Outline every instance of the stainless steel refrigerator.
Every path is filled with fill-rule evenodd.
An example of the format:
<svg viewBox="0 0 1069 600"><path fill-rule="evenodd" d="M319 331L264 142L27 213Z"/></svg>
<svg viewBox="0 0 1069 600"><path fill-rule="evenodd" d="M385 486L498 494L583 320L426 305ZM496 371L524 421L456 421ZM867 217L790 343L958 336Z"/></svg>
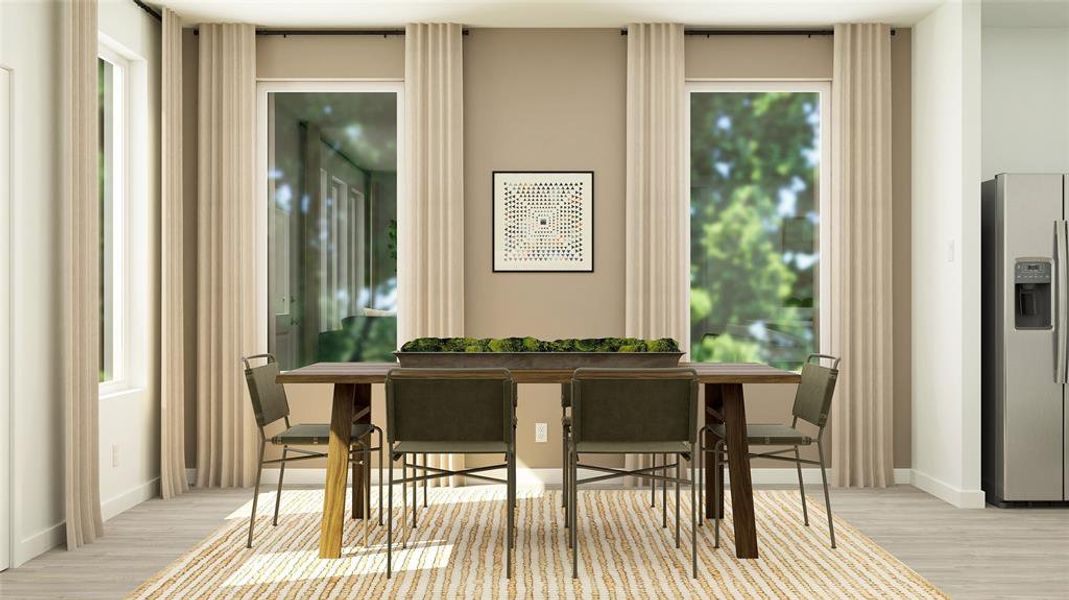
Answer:
<svg viewBox="0 0 1069 600"><path fill-rule="evenodd" d="M1037 504L1065 504L1069 499L1069 414L1066 385L1069 380L1069 182L1069 174L1001 174L982 184L982 485L989 503L1005 506Z"/></svg>

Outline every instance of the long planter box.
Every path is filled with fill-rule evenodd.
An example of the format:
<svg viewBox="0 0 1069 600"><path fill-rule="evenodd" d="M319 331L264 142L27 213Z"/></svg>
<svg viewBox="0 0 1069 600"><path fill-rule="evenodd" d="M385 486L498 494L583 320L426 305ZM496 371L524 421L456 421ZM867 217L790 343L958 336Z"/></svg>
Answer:
<svg viewBox="0 0 1069 600"><path fill-rule="evenodd" d="M567 370L584 367L621 368L668 368L677 367L683 352L474 352L394 352L402 367L411 368L497 368L539 370Z"/></svg>

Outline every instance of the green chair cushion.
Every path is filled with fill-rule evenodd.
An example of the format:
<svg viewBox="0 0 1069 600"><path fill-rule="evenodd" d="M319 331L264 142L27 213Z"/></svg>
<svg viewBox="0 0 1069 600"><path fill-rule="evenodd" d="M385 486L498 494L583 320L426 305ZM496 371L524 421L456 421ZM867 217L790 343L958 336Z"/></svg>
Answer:
<svg viewBox="0 0 1069 600"><path fill-rule="evenodd" d="M684 441L641 441L635 442L619 441L585 441L576 443L576 451L581 454L586 453L604 453L608 454L651 453L689 453L692 449L691 443Z"/></svg>
<svg viewBox="0 0 1069 600"><path fill-rule="evenodd" d="M330 424L297 424L277 434L271 438L272 443L279 445L325 445L329 442ZM355 441L368 435L372 432L372 425L364 423L353 423L351 430L351 438Z"/></svg>
<svg viewBox="0 0 1069 600"><path fill-rule="evenodd" d="M786 425L778 424L747 424L747 439L749 444L754 445L810 445L814 441L812 437ZM716 436L722 439L726 439L726 431L723 424L712 424L711 428Z"/></svg>
<svg viewBox="0 0 1069 600"><path fill-rule="evenodd" d="M400 454L411 453L419 454L424 453L478 454L508 453L508 444L503 441L400 441L395 443L393 447L395 452Z"/></svg>

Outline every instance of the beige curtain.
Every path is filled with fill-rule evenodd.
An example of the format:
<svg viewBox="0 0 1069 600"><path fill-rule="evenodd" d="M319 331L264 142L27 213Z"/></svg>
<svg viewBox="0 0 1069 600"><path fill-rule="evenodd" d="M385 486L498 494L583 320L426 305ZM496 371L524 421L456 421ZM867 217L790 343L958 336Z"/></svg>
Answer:
<svg viewBox="0 0 1069 600"><path fill-rule="evenodd" d="M628 27L627 57L626 240L625 335L646 338L673 337L686 350L689 346L689 257L688 244L689 220L685 148L684 40L682 24L633 24ZM627 456L627 468L647 467L645 456Z"/></svg>
<svg viewBox="0 0 1069 600"><path fill-rule="evenodd" d="M62 388L65 410L65 512L67 547L72 549L91 542L103 533L99 485L98 400L99 360L99 236L98 159L97 4L95 0L62 3L62 121L63 149L62 164L63 190L60 241L62 245L61 259L62 289L59 299L61 310L61 350Z"/></svg>
<svg viewBox="0 0 1069 600"><path fill-rule="evenodd" d="M184 370L183 336L185 322L183 266L184 251L182 133L182 20L169 8L162 10L161 107L161 196L162 208L161 231L161 362L160 370L161 418L161 444L160 451L161 495L165 500L188 490L185 459Z"/></svg>
<svg viewBox="0 0 1069 600"><path fill-rule="evenodd" d="M256 295L255 190L255 30L251 24L201 24L199 31L198 163L197 428L197 487L249 486L254 482L259 435L256 431L240 362L241 356L256 352L258 309L261 299Z"/></svg>
<svg viewBox="0 0 1069 600"><path fill-rule="evenodd" d="M831 260L830 351L843 359L831 418L833 480L840 486L883 487L893 483L892 344L891 122L890 32L887 25L867 24L835 25L832 112Z"/></svg>
<svg viewBox="0 0 1069 600"><path fill-rule="evenodd" d="M407 201L398 220L400 229L399 242L399 343L421 336L464 336L464 296L463 83L462 27L456 24L411 24L406 27L405 52L405 115L406 189ZM463 468L463 457L459 455L428 456L430 467Z"/></svg>

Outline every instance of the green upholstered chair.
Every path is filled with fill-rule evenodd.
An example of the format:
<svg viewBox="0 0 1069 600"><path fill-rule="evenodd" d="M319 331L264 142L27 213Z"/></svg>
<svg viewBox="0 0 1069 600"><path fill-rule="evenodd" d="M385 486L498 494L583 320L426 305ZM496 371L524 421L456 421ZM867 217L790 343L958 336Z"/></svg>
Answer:
<svg viewBox="0 0 1069 600"><path fill-rule="evenodd" d="M685 481L682 475L682 462L692 457L697 446L698 400L698 378L693 369L583 369L574 371L571 387L571 431L567 463L569 536L573 553L573 577L578 577L578 493L581 485L620 477L633 476L654 481L674 482L676 490L676 510L675 545L680 546L680 484ZM675 458L674 463L629 470L578 463L583 454L660 454ZM691 485L692 576L697 577L696 537L697 511L695 487ZM579 479L579 468L601 472L606 474ZM691 461L691 479L696 480L696 461ZM668 468L675 468L675 476L668 476Z"/></svg>
<svg viewBox="0 0 1069 600"><path fill-rule="evenodd" d="M326 446L329 442L330 424L290 424L290 410L284 386L275 381L280 371L274 356L270 354L258 354L242 358L246 379L256 421L261 437L252 508L250 518L247 547L252 547L256 512L262 469L265 464L280 464L272 526L277 524L286 464L290 462L325 457L326 453L303 449L295 446ZM370 470L370 453L379 452L379 481L383 480L382 429L367 423L353 423L351 433L350 460L354 466L363 465ZM367 540L368 513L370 509L370 477L365 477L366 502L364 502L365 544ZM265 449L268 443L282 447L281 459L264 460ZM266 434L266 429L280 421L284 422L284 429L272 435ZM379 524L383 522L381 485L380 484L379 513ZM266 360L265 364L253 368L250 361L261 358ZM379 443L376 447L371 444L371 436L373 432L378 434ZM356 500L358 491L354 485L352 495Z"/></svg>
<svg viewBox="0 0 1069 600"><path fill-rule="evenodd" d="M507 484L506 575L511 578L514 541L514 515L516 503L516 468L515 433L516 383L507 369L392 369L386 377L387 438L390 461L403 460L403 478L399 481L394 478L394 469L390 469L390 482L387 503L387 577L392 577L393 505L394 483L412 484L413 503L412 524L416 518L416 483L456 475ZM409 476L409 458L438 453L453 454L498 454L504 456L505 463L457 470L412 464L413 476ZM479 473L502 468L506 469L507 479L503 480ZM402 543L407 543L407 510L403 508Z"/></svg>
<svg viewBox="0 0 1069 600"><path fill-rule="evenodd" d="M822 443L822 438L827 422L838 373L839 357L821 354L811 354L806 359L792 409L792 419L790 425L778 424L747 424L747 441L749 446L788 446L784 449L750 454L750 458L765 458L795 463L797 471L804 523L807 527L809 523L801 468L801 464L818 465L821 471L831 547L836 548L833 521ZM726 433L723 424L707 424L702 431L711 431L716 440L713 455L714 493L718 499L723 492L721 463L726 452ZM804 460L800 458L799 447L817 445L819 461ZM816 435L808 435L798 429L800 419L818 428ZM719 517L715 524L715 543L719 548ZM821 358L831 361L831 367L819 365ZM703 443L701 457L709 450ZM794 456L782 456L791 452Z"/></svg>

